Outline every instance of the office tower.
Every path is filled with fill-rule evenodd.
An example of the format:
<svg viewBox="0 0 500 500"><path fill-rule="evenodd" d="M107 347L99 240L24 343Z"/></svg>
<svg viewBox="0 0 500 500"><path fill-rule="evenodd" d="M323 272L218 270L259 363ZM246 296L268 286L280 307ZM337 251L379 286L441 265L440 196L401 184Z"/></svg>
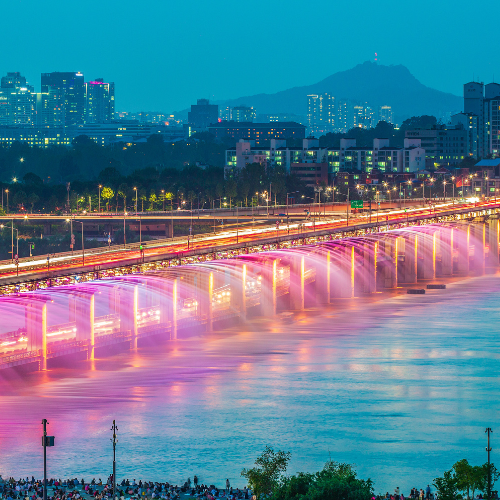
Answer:
<svg viewBox="0 0 500 500"><path fill-rule="evenodd" d="M238 122L253 122L256 116L256 113L253 107L243 106L239 106L231 108L231 120Z"/></svg>
<svg viewBox="0 0 500 500"><path fill-rule="evenodd" d="M48 126L67 126L83 124L85 113L85 90L84 75L79 72L53 72L51 73L42 73L41 78L41 91L48 94L49 107L51 111Z"/></svg>
<svg viewBox="0 0 500 500"><path fill-rule="evenodd" d="M358 128L368 129L373 127L373 111L371 107L366 103L361 104L353 105L353 127Z"/></svg>
<svg viewBox="0 0 500 500"><path fill-rule="evenodd" d="M333 130L335 119L335 98L326 93L322 94L312 94L307 96L308 111L307 112L307 122L310 134L325 133Z"/></svg>
<svg viewBox="0 0 500 500"><path fill-rule="evenodd" d="M99 77L99 79L85 83L85 123L107 123L113 120L115 106L114 83L105 83L103 79Z"/></svg>
<svg viewBox="0 0 500 500"><path fill-rule="evenodd" d="M29 126L33 125L34 109L34 91L33 87L28 85L25 78L18 72L9 72L6 76L2 77L0 87L0 124L4 125L23 126Z"/></svg>
<svg viewBox="0 0 500 500"><path fill-rule="evenodd" d="M209 99L198 99L196 105L191 105L191 110L188 114L188 125L191 127L192 131L202 131L207 129L209 125L216 124L218 121L218 105L209 104Z"/></svg>
<svg viewBox="0 0 500 500"><path fill-rule="evenodd" d="M336 118L336 126L335 128L337 132L346 132L352 128L352 124L350 127L349 118L349 106L347 100L342 100L338 102Z"/></svg>
<svg viewBox="0 0 500 500"><path fill-rule="evenodd" d="M382 105L384 106L379 106L379 112L378 121L384 121L388 123L393 124L393 116L392 107L388 105Z"/></svg>
<svg viewBox="0 0 500 500"><path fill-rule="evenodd" d="M500 84L492 83L485 85L479 82L470 82L464 85L464 114L468 116L477 116L477 158L484 158L488 155L492 155L496 157L500 155L500 123L499 119L500 93Z"/></svg>

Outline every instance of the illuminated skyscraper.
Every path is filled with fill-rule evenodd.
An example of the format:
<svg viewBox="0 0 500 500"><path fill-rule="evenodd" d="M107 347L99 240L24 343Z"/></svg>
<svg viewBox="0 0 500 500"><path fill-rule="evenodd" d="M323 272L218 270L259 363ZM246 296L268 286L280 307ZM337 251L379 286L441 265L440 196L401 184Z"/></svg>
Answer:
<svg viewBox="0 0 500 500"><path fill-rule="evenodd" d="M41 78L41 89L42 93L48 93L50 114L48 126L67 126L83 124L85 113L85 90L84 75L79 72L53 72L51 73L42 73Z"/></svg>
<svg viewBox="0 0 500 500"><path fill-rule="evenodd" d="M108 123L113 119L115 106L114 83L105 83L103 79L101 78L90 82L85 83L85 123Z"/></svg>
<svg viewBox="0 0 500 500"><path fill-rule="evenodd" d="M25 78L18 72L11 72L1 79L0 92L0 124L7 125L22 125L29 126L33 125L34 113L34 91L33 87L28 85Z"/></svg>
<svg viewBox="0 0 500 500"><path fill-rule="evenodd" d="M378 121L384 121L388 123L393 124L393 116L392 107L388 105L384 105L379 107L379 112Z"/></svg>
<svg viewBox="0 0 500 500"><path fill-rule="evenodd" d="M335 98L326 93L321 94L312 94L307 96L308 102L307 120L309 128L309 133L313 134L330 132L334 128L335 116Z"/></svg>

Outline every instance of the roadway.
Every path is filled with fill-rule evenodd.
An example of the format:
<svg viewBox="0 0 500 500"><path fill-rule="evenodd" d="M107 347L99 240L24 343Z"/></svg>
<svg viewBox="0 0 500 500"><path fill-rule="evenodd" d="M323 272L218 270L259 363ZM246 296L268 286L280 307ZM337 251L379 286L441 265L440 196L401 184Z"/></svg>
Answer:
<svg viewBox="0 0 500 500"><path fill-rule="evenodd" d="M88 271L97 266L113 264L117 267L136 264L142 259L159 260L163 257L170 258L195 250L207 250L212 251L227 245L244 245L250 243L257 244L261 241L276 237L329 230L353 229L357 226L376 221L393 223L411 217L428 216L431 212L437 216L452 209L459 210L465 208L477 207L481 209L496 206L496 201L491 200L480 203L471 203L467 202L455 203L449 201L434 205L432 208L420 207L408 207L404 210L397 209L350 215L348 220L345 213L316 218L293 219L287 224L285 219L278 229L267 220L256 221L256 225L240 225L234 224L226 225L224 229L214 233L197 234L191 237L184 236L171 239L147 241L142 254L138 243L95 248L81 252L69 252L42 256L20 259L17 267L11 260L0 262L0 279L7 278L18 275L28 279L34 279L37 274L49 272L55 276L60 272L74 269L81 271L84 266Z"/></svg>

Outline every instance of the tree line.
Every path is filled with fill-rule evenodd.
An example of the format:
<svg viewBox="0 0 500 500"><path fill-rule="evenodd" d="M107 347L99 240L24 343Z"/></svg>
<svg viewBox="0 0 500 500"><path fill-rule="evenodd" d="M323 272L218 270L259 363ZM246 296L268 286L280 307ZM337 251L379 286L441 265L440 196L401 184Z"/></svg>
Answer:
<svg viewBox="0 0 500 500"><path fill-rule="evenodd" d="M253 468L243 469L241 475L247 479L249 486L257 500L265 499L274 500L365 500L380 499L380 496L374 497L374 486L371 479L359 479L353 465L328 460L322 470L315 473L299 472L293 476L285 474L291 457L290 452L276 451L268 445L264 451L256 460ZM476 492L483 492L488 499L493 498L493 486L500 476L493 463L475 466L470 464L465 458L454 464L451 470L445 471L442 477L435 478L433 483L439 500L474 499Z"/></svg>

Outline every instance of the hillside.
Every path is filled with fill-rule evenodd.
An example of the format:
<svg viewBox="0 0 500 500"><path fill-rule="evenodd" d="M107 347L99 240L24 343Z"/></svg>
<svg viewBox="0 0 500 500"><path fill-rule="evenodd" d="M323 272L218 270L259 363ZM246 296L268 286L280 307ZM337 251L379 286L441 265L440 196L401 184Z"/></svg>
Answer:
<svg viewBox="0 0 500 500"><path fill-rule="evenodd" d="M375 108L381 105L391 105L396 119L399 123L408 117L427 114L439 117L449 112L458 112L462 110L463 102L461 97L433 89L422 84L414 77L404 65L386 66L371 62L366 62L346 71L338 72L317 83L306 86L292 88L273 94L261 94L216 102L221 106L231 106L244 105L253 106L258 113L292 113L305 115L307 104L306 95L327 92L336 97L358 101L366 101Z"/></svg>

